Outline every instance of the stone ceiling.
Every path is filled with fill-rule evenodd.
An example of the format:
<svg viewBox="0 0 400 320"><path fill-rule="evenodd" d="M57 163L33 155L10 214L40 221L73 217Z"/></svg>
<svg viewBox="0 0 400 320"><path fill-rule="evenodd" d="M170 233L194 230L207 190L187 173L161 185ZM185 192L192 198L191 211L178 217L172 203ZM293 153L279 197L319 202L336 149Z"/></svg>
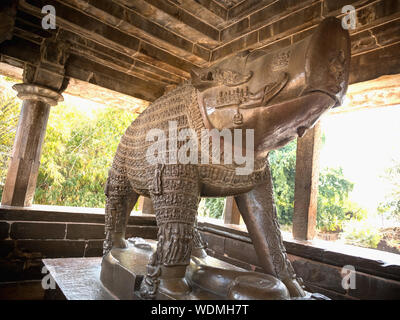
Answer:
<svg viewBox="0 0 400 320"><path fill-rule="evenodd" d="M400 0L394 0L251 0L19 0L15 16L15 24L12 28L12 38L0 44L1 62L22 68L28 64L36 65L40 58L40 48L45 39L50 38L68 43L70 52L65 68L65 75L70 78L89 83L148 101L152 101L163 94L165 90L189 78L189 72L194 67L205 67L241 50L263 48L271 50L290 45L308 36L323 18L329 16L342 17L341 8L351 3L357 10L357 29L351 31L352 49L351 83L369 80L383 75L400 73ZM41 8L46 5L55 6L57 29L45 31L41 26ZM0 19L5 17L2 11ZM2 29L0 21L0 34Z"/></svg>

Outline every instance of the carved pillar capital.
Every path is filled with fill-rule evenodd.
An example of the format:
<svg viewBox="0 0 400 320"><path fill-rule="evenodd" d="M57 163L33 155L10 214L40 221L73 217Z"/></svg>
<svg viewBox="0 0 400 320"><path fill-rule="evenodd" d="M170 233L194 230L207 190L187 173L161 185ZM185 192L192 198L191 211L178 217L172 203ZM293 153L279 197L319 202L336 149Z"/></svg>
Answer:
<svg viewBox="0 0 400 320"><path fill-rule="evenodd" d="M66 87L68 83L65 77L65 65L69 56L69 44L65 42L57 40L53 38L49 38L42 43L40 49L40 59L35 65L28 64L25 66L23 78L25 84L32 84L51 89L58 92L62 92Z"/></svg>
<svg viewBox="0 0 400 320"><path fill-rule="evenodd" d="M45 87L34 84L22 83L24 84L15 84L12 88L18 92L17 96L22 100L29 100L40 101L50 105L50 106L54 106L58 104L58 102L63 101L63 96L56 91Z"/></svg>

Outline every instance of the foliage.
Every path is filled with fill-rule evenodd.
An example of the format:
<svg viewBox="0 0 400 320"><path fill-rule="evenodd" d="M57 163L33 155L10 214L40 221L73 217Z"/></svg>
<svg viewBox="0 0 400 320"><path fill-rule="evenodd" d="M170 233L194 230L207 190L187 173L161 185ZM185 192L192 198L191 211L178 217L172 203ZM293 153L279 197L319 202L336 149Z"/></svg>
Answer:
<svg viewBox="0 0 400 320"><path fill-rule="evenodd" d="M101 108L89 110L74 106L59 105L51 111L44 144L34 202L38 204L46 204L70 206L95 207L104 207L105 203L104 188L108 170L111 165L120 138L133 119L133 114L119 109L109 108Z"/></svg>
<svg viewBox="0 0 400 320"><path fill-rule="evenodd" d="M353 190L354 184L348 181L343 175L342 168L334 169L336 168L328 168L320 171L318 202L317 227L322 231L338 231L342 229L344 221L348 220L350 213L346 210L348 207L348 195Z"/></svg>
<svg viewBox="0 0 400 320"><path fill-rule="evenodd" d="M281 149L272 151L269 156L269 160L274 189L274 195L277 211L279 223L283 225L291 225L293 216L294 200L295 175L296 159L296 149L297 145L296 141L292 141Z"/></svg>
<svg viewBox="0 0 400 320"><path fill-rule="evenodd" d="M13 94L4 88L3 88L3 93L0 97L0 198L2 193L2 186L4 185L7 171L8 167L8 161L11 154L13 143L15 136L21 106L19 102L15 99Z"/></svg>
<svg viewBox="0 0 400 320"><path fill-rule="evenodd" d="M380 214L387 214L395 219L400 220L400 161L398 160L394 162L392 167L386 169L383 177L388 183L391 187L391 191L386 197L385 201L380 203L377 210Z"/></svg>
<svg viewBox="0 0 400 320"><path fill-rule="evenodd" d="M346 243L358 246L366 247L371 248L377 248L378 244L382 238L382 235L379 230L379 226L367 220L362 220L352 219L344 225L342 237Z"/></svg>
<svg viewBox="0 0 400 320"><path fill-rule="evenodd" d="M223 213L225 201L225 198L204 198L206 199L202 199L201 205L199 207L199 211L202 216L206 216L207 217L220 219L223 217Z"/></svg>
<svg viewBox="0 0 400 320"><path fill-rule="evenodd" d="M346 179L341 168L328 168L320 172L319 183L317 222L317 227L324 231L335 231L341 229L344 221L348 220L352 216L361 214L360 210L348 201L348 197L353 188L353 184ZM294 205L294 192L295 178L296 156L296 141L292 141L283 148L271 152L269 158L274 189L275 200L279 223L283 225L292 224Z"/></svg>

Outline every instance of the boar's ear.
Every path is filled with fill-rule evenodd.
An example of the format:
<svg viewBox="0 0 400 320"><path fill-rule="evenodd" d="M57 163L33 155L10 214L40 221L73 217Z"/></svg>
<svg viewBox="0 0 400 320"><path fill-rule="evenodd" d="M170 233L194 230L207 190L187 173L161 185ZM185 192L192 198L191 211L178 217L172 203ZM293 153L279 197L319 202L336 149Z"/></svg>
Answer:
<svg viewBox="0 0 400 320"><path fill-rule="evenodd" d="M203 69L197 68L191 70L191 74L192 84L194 87L200 91L204 91L204 90L212 87L216 84L213 78L213 73L208 69Z"/></svg>

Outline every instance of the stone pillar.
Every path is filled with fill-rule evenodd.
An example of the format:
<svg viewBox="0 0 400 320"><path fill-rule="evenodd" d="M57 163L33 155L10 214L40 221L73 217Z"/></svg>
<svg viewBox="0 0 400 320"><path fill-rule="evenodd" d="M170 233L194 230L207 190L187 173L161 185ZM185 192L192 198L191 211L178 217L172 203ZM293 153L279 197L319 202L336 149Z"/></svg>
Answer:
<svg viewBox="0 0 400 320"><path fill-rule="evenodd" d="M319 174L319 156L321 141L321 135L320 122L319 122L301 138L298 138L297 143L296 171L295 186L293 224L293 238L301 240L311 240L315 237L316 226L318 190Z"/></svg>
<svg viewBox="0 0 400 320"><path fill-rule="evenodd" d="M31 206L35 190L40 162L41 152L46 130L47 123L51 106L55 105L62 100L62 96L57 92L47 88L32 84L17 84L12 87L18 92L18 97L23 100L22 107L10 162L2 197L2 205L17 206Z"/></svg>
<svg viewBox="0 0 400 320"><path fill-rule="evenodd" d="M34 63L25 65L23 79L25 83L12 86L17 92L19 97L23 102L11 158L2 197L2 205L17 206L31 206L35 190L38 173L39 169L42 146L44 138L51 105L54 106L63 99L61 93L68 86L68 81L65 77L65 65L69 55L69 45L54 38L48 38L41 44L40 51L40 58Z"/></svg>
<svg viewBox="0 0 400 320"><path fill-rule="evenodd" d="M139 199L138 210L142 212L142 214L155 214L154 211L153 205L151 199L147 197L140 196Z"/></svg>
<svg viewBox="0 0 400 320"><path fill-rule="evenodd" d="M236 201L234 197L226 197L226 199L224 209L224 223L227 224L240 224L240 216L241 218L240 212L237 206Z"/></svg>

